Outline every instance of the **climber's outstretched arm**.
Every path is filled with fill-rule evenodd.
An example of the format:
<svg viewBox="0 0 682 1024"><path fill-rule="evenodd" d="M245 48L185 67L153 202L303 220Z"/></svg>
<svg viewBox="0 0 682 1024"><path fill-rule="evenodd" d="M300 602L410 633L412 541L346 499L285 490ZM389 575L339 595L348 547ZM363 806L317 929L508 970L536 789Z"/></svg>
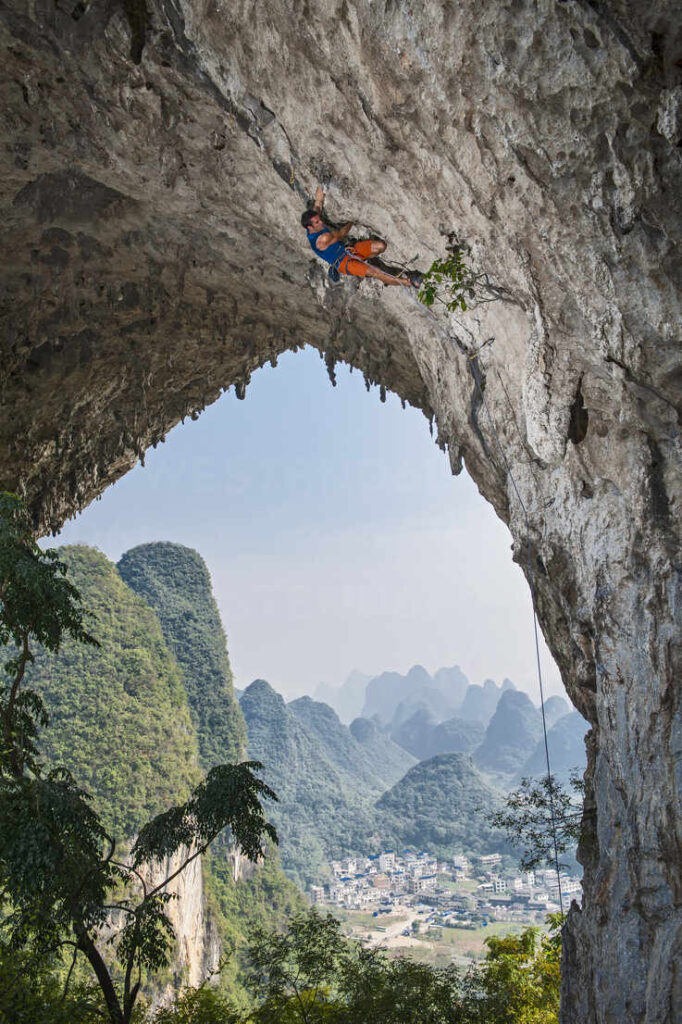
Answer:
<svg viewBox="0 0 682 1024"><path fill-rule="evenodd" d="M321 213L323 207L324 201L324 192L321 186L318 186L316 190L314 204L313 209L319 213Z"/></svg>

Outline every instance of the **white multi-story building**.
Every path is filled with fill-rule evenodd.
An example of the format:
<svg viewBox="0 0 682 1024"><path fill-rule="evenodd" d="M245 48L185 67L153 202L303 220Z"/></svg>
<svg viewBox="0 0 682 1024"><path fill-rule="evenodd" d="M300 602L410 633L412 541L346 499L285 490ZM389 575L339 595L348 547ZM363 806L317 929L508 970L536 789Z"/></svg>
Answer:
<svg viewBox="0 0 682 1024"><path fill-rule="evenodd" d="M409 882L409 890L414 893L432 891L435 887L436 883L436 879L435 875L424 876L418 877L412 877Z"/></svg>
<svg viewBox="0 0 682 1024"><path fill-rule="evenodd" d="M310 885L310 895L311 903L316 904L314 903L324 902L325 896L325 891L323 886Z"/></svg>
<svg viewBox="0 0 682 1024"><path fill-rule="evenodd" d="M496 853L494 854L483 855L478 857L478 864L482 870L489 870L501 863L501 855Z"/></svg>
<svg viewBox="0 0 682 1024"><path fill-rule="evenodd" d="M569 895L581 891L582 887L581 882L577 879L567 875L561 874L561 890L563 895ZM557 883L556 874L552 880L548 879L548 889L552 898L558 898L559 887Z"/></svg>
<svg viewBox="0 0 682 1024"><path fill-rule="evenodd" d="M395 867L396 858L394 851L385 851L380 854L379 859L379 870L382 872L392 871Z"/></svg>

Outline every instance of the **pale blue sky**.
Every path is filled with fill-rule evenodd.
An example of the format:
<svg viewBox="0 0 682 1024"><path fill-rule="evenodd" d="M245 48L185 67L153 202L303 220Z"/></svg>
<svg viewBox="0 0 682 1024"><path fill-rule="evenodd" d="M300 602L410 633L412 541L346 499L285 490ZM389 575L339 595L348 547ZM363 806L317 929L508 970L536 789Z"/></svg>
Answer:
<svg viewBox="0 0 682 1024"><path fill-rule="evenodd" d="M84 543L98 547L114 560L133 545L154 540L171 540L197 549L208 564L226 632L237 687L262 676L288 697L312 691L320 680L338 685L354 667L371 675L388 669L405 672L417 661L430 670L458 663L473 682L508 676L538 704L530 597L522 572L511 562L511 537L465 473L454 479L446 456L435 446L423 415L390 395L382 405L377 388L367 394L361 375L338 367L338 387L332 388L318 352L307 348L255 373L242 403L230 391L196 420L177 426L158 448L70 524L53 543ZM543 667L548 693L564 693L558 672L543 644Z"/></svg>

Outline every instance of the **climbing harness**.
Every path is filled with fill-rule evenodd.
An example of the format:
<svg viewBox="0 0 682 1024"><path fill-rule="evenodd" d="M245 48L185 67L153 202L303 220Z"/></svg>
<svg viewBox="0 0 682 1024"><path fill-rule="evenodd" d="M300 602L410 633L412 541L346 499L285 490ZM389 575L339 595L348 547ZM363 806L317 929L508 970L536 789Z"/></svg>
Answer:
<svg viewBox="0 0 682 1024"><path fill-rule="evenodd" d="M332 283L338 283L341 278L341 273L339 269L341 263L348 257L352 258L360 262L367 263L367 259L353 253L352 246L346 246L344 251L331 264L328 271L328 276Z"/></svg>

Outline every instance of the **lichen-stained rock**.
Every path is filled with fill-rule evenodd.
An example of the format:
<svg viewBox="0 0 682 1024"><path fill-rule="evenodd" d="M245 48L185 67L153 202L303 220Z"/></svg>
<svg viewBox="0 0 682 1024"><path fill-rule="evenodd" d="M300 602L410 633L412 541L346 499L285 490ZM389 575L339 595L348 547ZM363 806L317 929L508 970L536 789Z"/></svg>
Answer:
<svg viewBox="0 0 682 1024"><path fill-rule="evenodd" d="M2 0L0 201L2 205L2 356L0 360L0 483L23 491L42 529L56 526L129 468L184 415L195 415L230 385L243 395L252 370L289 347L316 345L329 363L346 360L432 417L455 471L462 461L513 533L515 556L534 580L539 616L574 703L590 723L583 908L573 908L566 928L563 1021L663 1024L682 1016L682 814L682 727L680 705L680 202L680 21L672 0L633 5L622 2L318 0ZM326 186L328 215L388 239L388 254L426 268L455 236L470 243L473 266L488 273L493 301L456 317L424 310L407 291L348 281L332 288L311 256L297 219L319 180Z"/></svg>

